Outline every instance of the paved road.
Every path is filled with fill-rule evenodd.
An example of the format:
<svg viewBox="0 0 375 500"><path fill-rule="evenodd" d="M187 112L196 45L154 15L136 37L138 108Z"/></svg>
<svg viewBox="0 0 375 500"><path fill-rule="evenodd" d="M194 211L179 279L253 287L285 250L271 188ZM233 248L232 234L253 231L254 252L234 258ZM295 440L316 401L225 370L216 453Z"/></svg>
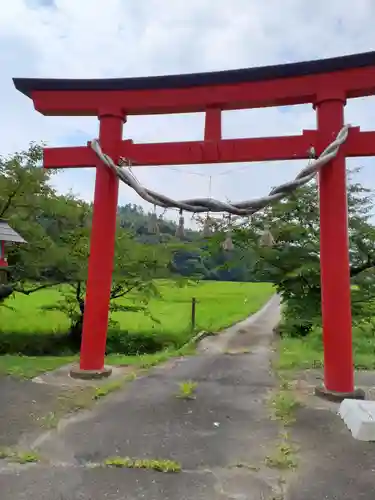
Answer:
<svg viewBox="0 0 375 500"><path fill-rule="evenodd" d="M265 398L275 383L270 367L272 328L279 317L279 301L275 296L263 311L217 338L208 338L202 343L199 356L176 360L154 370L98 404L93 411L81 414L65 423L56 431L40 436L34 444L46 461L28 466L10 466L0 461L0 500L7 500L204 500L373 500L375 496L375 444L355 441L336 414L334 406L321 403L315 397L299 410L296 423L290 433L300 446L298 470L287 477L283 496L279 496L281 471L265 468L263 458L275 448L279 431L277 423L270 420ZM145 470L115 469L96 466L112 455L179 461L183 472L166 474ZM176 397L179 382L190 379L198 383L196 400L184 400ZM249 347L251 352L244 354L239 351ZM47 386L38 385L48 391Z"/></svg>
<svg viewBox="0 0 375 500"><path fill-rule="evenodd" d="M52 386L43 386L28 380L19 380L8 377L0 377L0 447L15 446L22 435L40 431L39 420L43 418L47 413L53 409L57 400L65 392L61 388Z"/></svg>
<svg viewBox="0 0 375 500"><path fill-rule="evenodd" d="M261 341L254 342L252 353L234 355L215 353L206 346L206 354L178 360L162 368L156 368L147 376L134 381L125 389L112 395L92 411L71 421L61 429L38 440L39 453L50 462L21 468L4 467L1 476L1 500L62 500L95 499L160 500L194 500L255 499L271 497L277 477L263 477L258 473L237 466L245 463L253 465L261 464L270 446L274 444L278 431L277 424L269 420L265 400L268 390L275 384L270 369L270 353L266 346L271 338L271 327L278 315L278 299L274 298L262 315L245 324L247 330L256 329L260 322L268 326ZM140 458L171 459L181 463L183 472L166 474L144 470L93 468L91 464L99 464L112 455ZM190 379L197 382L196 400L177 399L178 383Z"/></svg>
<svg viewBox="0 0 375 500"><path fill-rule="evenodd" d="M289 485L286 500L373 500L375 496L375 443L362 442L354 440L346 427L333 410L306 407L299 410L293 432L294 438L298 441L301 448L300 463L297 474L293 477Z"/></svg>

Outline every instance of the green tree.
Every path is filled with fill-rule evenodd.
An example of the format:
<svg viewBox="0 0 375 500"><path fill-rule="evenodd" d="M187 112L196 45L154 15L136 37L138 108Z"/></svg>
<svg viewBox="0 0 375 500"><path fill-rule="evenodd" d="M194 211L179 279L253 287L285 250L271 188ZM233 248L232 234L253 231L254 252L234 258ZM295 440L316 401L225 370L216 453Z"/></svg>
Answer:
<svg viewBox="0 0 375 500"><path fill-rule="evenodd" d="M151 314L148 307L150 299L160 294L154 280L161 278L172 277L168 269L172 250L165 245L146 245L137 241L132 234L118 226L116 235L114 268L110 298L110 312L134 312L141 311L145 314ZM61 274L60 281L65 284L60 287L61 298L56 304L45 306L45 310L58 310L64 312L70 320L69 334L72 345L76 348L80 346L85 307L86 285L89 248L89 226L82 221L82 227L76 226L69 232L64 232L63 245L60 241ZM116 322L110 319L110 323L112 327L116 326Z"/></svg>
<svg viewBox="0 0 375 500"><path fill-rule="evenodd" d="M25 293L29 293L42 286L47 285L43 270L50 267L50 263L53 258L53 242L38 220L51 210L51 204L57 196L49 183L53 173L41 168L42 152L41 146L32 143L27 150L4 157L0 157L0 217L8 220L9 224L25 238L27 245L9 245L8 250L8 257L10 276L10 282L6 287L5 296L16 289ZM27 282L32 282L34 286L25 288Z"/></svg>
<svg viewBox="0 0 375 500"><path fill-rule="evenodd" d="M75 338L80 339L86 289L87 270L92 212L92 206L71 195L58 195L50 183L53 172L42 169L42 146L31 144L28 150L5 157L0 157L0 217L8 219L10 225L26 239L27 244L8 246L8 258L10 274L9 283L1 286L0 295L4 299L15 291L27 294L49 286L61 285L63 300L55 306L67 313L71 321L70 333ZM111 296L113 310L142 310L146 312L148 299L157 293L157 289L154 285L154 278L171 276L170 263L172 256L172 246L160 243L153 245L137 241L137 233L132 232L135 220L138 225L147 225L148 218L139 207L130 205L119 211L119 226L117 232L115 266ZM124 305L115 301L126 295L133 297ZM125 224L127 215L131 224Z"/></svg>
<svg viewBox="0 0 375 500"><path fill-rule="evenodd" d="M233 237L235 245L250 252L253 257L253 273L259 279L272 281L284 304L284 331L299 336L308 334L314 326L321 323L320 303L321 299L320 270L320 234L317 184L313 182L299 189L291 196L255 215L235 228ZM350 273L352 281L352 309L354 322L368 321L373 317L375 300L375 252L374 247L375 229L371 221L371 214L373 207L373 193L352 180L351 174L348 189L349 233L350 243ZM259 244L262 231L269 226L276 243L271 247L264 247Z"/></svg>

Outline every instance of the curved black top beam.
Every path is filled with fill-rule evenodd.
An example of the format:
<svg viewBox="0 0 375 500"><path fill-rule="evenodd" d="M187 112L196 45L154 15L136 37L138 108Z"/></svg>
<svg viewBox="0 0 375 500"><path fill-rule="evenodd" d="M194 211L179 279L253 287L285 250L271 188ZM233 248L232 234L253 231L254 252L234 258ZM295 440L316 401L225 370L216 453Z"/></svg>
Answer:
<svg viewBox="0 0 375 500"><path fill-rule="evenodd" d="M19 91L28 96L34 91L84 91L139 90L170 89L243 83L255 81L271 80L282 78L303 76L371 66L375 66L375 51L324 59L302 62L234 70L187 74L159 76L104 79L55 79L33 78L13 78L14 85Z"/></svg>

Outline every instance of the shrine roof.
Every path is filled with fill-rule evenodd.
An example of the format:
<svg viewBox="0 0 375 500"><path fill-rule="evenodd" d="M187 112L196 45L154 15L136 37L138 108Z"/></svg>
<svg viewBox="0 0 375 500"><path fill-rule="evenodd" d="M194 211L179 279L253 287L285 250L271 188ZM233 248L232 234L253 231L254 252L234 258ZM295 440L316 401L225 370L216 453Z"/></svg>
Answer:
<svg viewBox="0 0 375 500"><path fill-rule="evenodd" d="M188 88L202 86L227 85L305 76L322 73L328 73L365 67L375 66L375 51L363 53L309 61L223 71L173 75L141 77L101 79L65 79L43 78L13 78L14 86L25 95L31 97L31 93L35 91L108 91L169 89Z"/></svg>
<svg viewBox="0 0 375 500"><path fill-rule="evenodd" d="M26 243L26 242L23 237L10 227L8 223L3 219L0 219L0 241L6 241L20 243Z"/></svg>

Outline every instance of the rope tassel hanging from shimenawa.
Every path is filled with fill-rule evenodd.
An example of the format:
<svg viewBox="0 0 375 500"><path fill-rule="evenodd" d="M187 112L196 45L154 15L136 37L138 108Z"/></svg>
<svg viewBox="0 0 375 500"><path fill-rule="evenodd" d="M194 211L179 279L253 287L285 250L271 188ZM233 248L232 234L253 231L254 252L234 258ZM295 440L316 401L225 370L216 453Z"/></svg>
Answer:
<svg viewBox="0 0 375 500"><path fill-rule="evenodd" d="M274 237L273 236L270 230L268 225L267 224L264 228L264 230L260 238L260 245L264 247L272 247L275 243Z"/></svg>
<svg viewBox="0 0 375 500"><path fill-rule="evenodd" d="M225 251L232 251L234 248L234 246L232 238L232 230L231 221L231 217L229 214L228 221L228 228L226 233L226 237L222 245L222 247L224 250Z"/></svg>
<svg viewBox="0 0 375 500"><path fill-rule="evenodd" d="M204 222L203 229L203 235L204 237L208 237L210 236L212 232L211 231L211 219L209 215L208 213Z"/></svg>
<svg viewBox="0 0 375 500"><path fill-rule="evenodd" d="M182 239L185 237L184 222L183 212L181 208L179 214L180 214L178 224L176 230L175 236L181 239Z"/></svg>
<svg viewBox="0 0 375 500"><path fill-rule="evenodd" d="M148 225L148 232L151 234L159 234L159 229L158 220L156 212L156 208L154 205L154 212L149 216Z"/></svg>
<svg viewBox="0 0 375 500"><path fill-rule="evenodd" d="M212 222L210 216L210 212L207 212L203 227L203 236L206 238L210 236L211 234L211 228ZM212 181L212 176L210 176L209 179L208 198L211 199Z"/></svg>

